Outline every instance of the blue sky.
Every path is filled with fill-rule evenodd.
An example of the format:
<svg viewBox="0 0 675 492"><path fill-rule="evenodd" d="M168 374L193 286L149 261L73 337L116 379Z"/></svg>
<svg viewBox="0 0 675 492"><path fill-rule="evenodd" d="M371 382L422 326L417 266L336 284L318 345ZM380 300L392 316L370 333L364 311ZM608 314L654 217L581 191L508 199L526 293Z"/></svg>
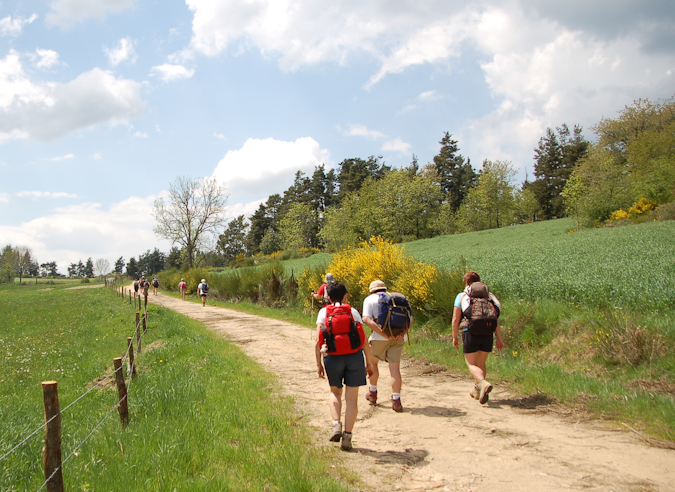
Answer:
<svg viewBox="0 0 675 492"><path fill-rule="evenodd" d="M510 160L522 179L532 168L533 149L548 126L582 124L591 139L590 126L639 98L669 98L675 94L675 2L669 1L478 1L469 3L450 0L409 1L229 0L146 1L142 0L50 0L42 1L0 1L0 243L30 246L40 262L57 261L61 272L80 258L127 259L154 247L167 251L171 246L153 235L152 203L177 175L216 176L228 188L230 216L251 212L272 193L283 193L299 168L309 173L318 164L334 167L345 158L380 155L392 166L407 165L415 153L421 164L431 161L446 130L459 140L461 152L477 166L484 159Z"/></svg>

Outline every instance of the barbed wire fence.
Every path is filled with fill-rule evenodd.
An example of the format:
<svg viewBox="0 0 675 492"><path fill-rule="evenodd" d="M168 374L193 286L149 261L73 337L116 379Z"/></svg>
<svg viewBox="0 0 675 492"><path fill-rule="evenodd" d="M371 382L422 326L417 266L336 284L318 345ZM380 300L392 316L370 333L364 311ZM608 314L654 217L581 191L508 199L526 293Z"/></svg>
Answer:
<svg viewBox="0 0 675 492"><path fill-rule="evenodd" d="M147 293L145 297L145 303L142 307L141 296L134 294L133 299L135 314L134 336L127 338L127 349L123 356L113 359L114 370L101 378L90 388L62 409L59 409L57 381L42 381L45 410L45 421L22 439L0 457L0 464L16 452L43 429L45 434L45 445L42 451L46 478L38 490L40 492L46 488L47 492L63 492L63 480L62 473L63 467L104 423L117 408L123 428L129 424L128 399L128 391L136 373L136 359L134 355L133 340L136 339L137 354L142 352L142 337L147 331ZM102 386L113 377L117 380L118 398L116 402L86 436L72 450L65 459L61 459L61 416L81 401L94 390ZM106 287L126 302L127 290L117 279L106 279ZM128 289L129 303L132 304L131 289ZM124 374L124 365L126 361L128 381Z"/></svg>

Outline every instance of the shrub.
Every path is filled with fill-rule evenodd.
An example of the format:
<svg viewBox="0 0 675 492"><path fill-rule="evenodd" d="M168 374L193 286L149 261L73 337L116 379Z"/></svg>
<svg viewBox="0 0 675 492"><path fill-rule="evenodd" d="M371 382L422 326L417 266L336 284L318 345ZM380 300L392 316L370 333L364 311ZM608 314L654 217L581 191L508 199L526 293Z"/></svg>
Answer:
<svg viewBox="0 0 675 492"><path fill-rule="evenodd" d="M323 284L324 280L325 274L329 272L327 263L320 263L322 264L313 265L302 270L297 279L297 295L302 301L301 305L305 308L310 308L312 305L312 298L310 294L312 290L317 290L319 286ZM321 307L321 302L314 302L315 311ZM336 277L337 280L341 280L341 278ZM350 303L354 303L353 302L350 298Z"/></svg>
<svg viewBox="0 0 675 492"><path fill-rule="evenodd" d="M657 208L656 213L660 221L661 220L675 220L675 202L671 202L662 205Z"/></svg>
<svg viewBox="0 0 675 492"><path fill-rule="evenodd" d="M415 308L420 309L430 301L433 295L432 285L439 274L435 266L422 263L404 255L404 247L396 245L379 237L373 237L370 241L361 243L359 248L350 248L334 255L333 259L329 266L329 270L334 274L336 279L344 282L350 293L350 303L358 306L369 293L368 288L370 283L374 280L379 279L385 282L389 290L403 293Z"/></svg>
<svg viewBox="0 0 675 492"><path fill-rule="evenodd" d="M600 355L611 363L626 364L635 367L644 362L649 362L650 366L656 358L664 356L666 348L664 339L661 334L648 330L636 324L632 318L609 312L605 318L605 322L598 322L600 328L595 331L598 335Z"/></svg>

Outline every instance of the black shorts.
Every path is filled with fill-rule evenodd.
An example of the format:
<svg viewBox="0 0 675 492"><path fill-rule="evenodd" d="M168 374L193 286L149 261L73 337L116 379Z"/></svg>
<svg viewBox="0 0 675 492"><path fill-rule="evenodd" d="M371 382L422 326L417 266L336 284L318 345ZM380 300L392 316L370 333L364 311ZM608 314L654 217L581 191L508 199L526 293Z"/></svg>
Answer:
<svg viewBox="0 0 675 492"><path fill-rule="evenodd" d="M474 353L479 351L488 352L492 352L493 342L493 334L487 335L474 335L467 330L462 332L463 348L463 353Z"/></svg>
<svg viewBox="0 0 675 492"><path fill-rule="evenodd" d="M343 384L350 387L357 387L366 385L366 371L363 353L362 349L355 353L344 355L333 355L327 354L323 359L325 371L330 385L338 388L342 388Z"/></svg>

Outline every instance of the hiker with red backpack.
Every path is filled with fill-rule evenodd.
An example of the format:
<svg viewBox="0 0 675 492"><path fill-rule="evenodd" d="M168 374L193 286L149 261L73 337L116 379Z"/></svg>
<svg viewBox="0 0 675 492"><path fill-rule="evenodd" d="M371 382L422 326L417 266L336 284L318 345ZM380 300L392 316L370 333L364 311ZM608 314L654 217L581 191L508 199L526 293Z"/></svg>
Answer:
<svg viewBox="0 0 675 492"><path fill-rule="evenodd" d="M468 271L463 278L466 287L464 291L458 294L455 300L452 320L453 344L455 348L459 349L459 330L462 329L463 351L468 368L475 381L474 387L470 392L470 396L478 400L482 404L486 404L493 387L486 379L486 360L493 348L493 333L496 337L496 347L498 351L502 350L504 345L498 320L501 308L500 302L493 294L489 292L486 285L480 281L480 275L474 271Z"/></svg>
<svg viewBox="0 0 675 492"><path fill-rule="evenodd" d="M361 318L357 310L347 304L348 293L345 285L340 282L328 283L328 293L331 303L320 310L317 317L317 343L315 349L318 375L322 378L328 378L331 392L329 403L333 421L330 442L341 442L341 449L348 451L352 449L352 432L358 412L358 387L366 385L366 376L372 374L370 349L366 341ZM344 433L341 426L343 383L346 388L344 392L345 406ZM321 359L323 353L323 366Z"/></svg>
<svg viewBox="0 0 675 492"><path fill-rule="evenodd" d="M327 293L327 285L335 281L332 273L326 273L324 278L325 282L321 285L316 293L312 289L312 295L314 299L322 301L322 307L331 303Z"/></svg>
<svg viewBox="0 0 675 492"><path fill-rule="evenodd" d="M179 289L182 301L183 300L185 300L185 296L187 288L187 285L183 278L181 278L181 280L179 284Z"/></svg>
<svg viewBox="0 0 675 492"><path fill-rule="evenodd" d="M377 383L379 379L379 373L378 364L380 360L388 363L390 374L392 378L392 409L397 412L403 412L401 400L402 377L400 370L400 360L407 333L412 326L414 320L412 316L409 303L402 294L388 292L385 282L376 279L369 286L370 295L364 299L363 310L364 324L371 328L372 332L369 341L373 357L373 374L370 378L370 384L366 399L373 405L377 405Z"/></svg>

